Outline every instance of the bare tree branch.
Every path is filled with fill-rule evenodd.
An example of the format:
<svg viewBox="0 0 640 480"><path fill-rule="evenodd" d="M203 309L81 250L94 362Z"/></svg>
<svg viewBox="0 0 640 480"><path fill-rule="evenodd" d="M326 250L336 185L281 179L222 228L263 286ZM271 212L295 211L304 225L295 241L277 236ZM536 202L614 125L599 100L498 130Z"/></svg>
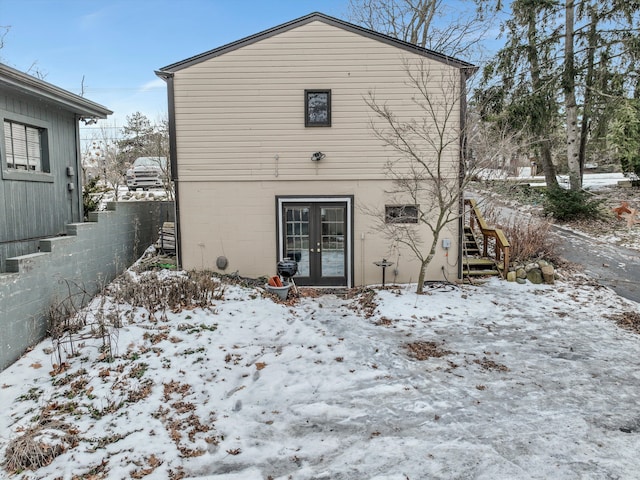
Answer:
<svg viewBox="0 0 640 480"><path fill-rule="evenodd" d="M371 92L365 97L365 101L376 116L371 125L374 134L384 146L388 147L397 154L397 158L386 165L386 176L393 181L393 188L385 192L390 201L397 205L408 205L417 210L417 217L411 224L397 218L389 220L384 211L369 208L364 212L374 217L376 226L393 244L406 246L420 263L417 292L422 294L426 270L435 255L439 239L446 227L460 218L460 205L465 185L472 176L475 165L470 165L466 176L461 177L460 158L464 132L460 120L461 103L460 76L464 74L457 69L449 68L431 70L425 60L404 63L408 86L413 90L412 102L422 114L408 119L406 114L397 113L384 101ZM424 230L431 232L425 243Z"/></svg>

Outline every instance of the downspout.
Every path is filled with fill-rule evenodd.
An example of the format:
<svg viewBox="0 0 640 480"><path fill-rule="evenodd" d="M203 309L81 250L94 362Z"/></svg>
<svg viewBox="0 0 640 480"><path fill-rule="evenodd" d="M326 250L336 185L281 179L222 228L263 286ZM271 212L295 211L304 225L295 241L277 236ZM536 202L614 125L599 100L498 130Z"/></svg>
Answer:
<svg viewBox="0 0 640 480"><path fill-rule="evenodd" d="M178 175L177 160L175 107L174 96L174 72L156 71L156 75L165 81L167 85L168 113L169 129L169 152L171 177L174 187L174 205L175 207L174 216L176 236L176 259L178 269L182 268L181 262L182 252L180 212L179 201L180 197L179 192L180 184Z"/></svg>
<svg viewBox="0 0 640 480"><path fill-rule="evenodd" d="M75 126L76 150L75 174L73 179L75 191L73 192L68 191L68 187L64 189L71 195L71 214L72 222L84 222L83 184L82 175L82 153L79 123L81 119L81 116L76 114ZM69 184L72 180L67 174L66 179ZM74 212L74 203L75 205L75 215Z"/></svg>

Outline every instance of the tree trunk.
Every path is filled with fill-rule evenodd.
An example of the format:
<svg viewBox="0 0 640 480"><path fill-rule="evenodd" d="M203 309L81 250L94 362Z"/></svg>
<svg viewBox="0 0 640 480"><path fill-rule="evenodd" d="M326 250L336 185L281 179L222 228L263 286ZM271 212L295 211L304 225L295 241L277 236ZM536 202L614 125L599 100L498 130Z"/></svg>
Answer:
<svg viewBox="0 0 640 480"><path fill-rule="evenodd" d="M551 142L547 139L543 139L541 147L541 161L545 178L546 186L552 188L558 186L557 176L555 166L553 163L551 151Z"/></svg>
<svg viewBox="0 0 640 480"><path fill-rule="evenodd" d="M426 273L426 269L428 264L427 260L421 262L419 273L417 286L416 291L417 294L422 294L424 290L424 284Z"/></svg>
<svg viewBox="0 0 640 480"><path fill-rule="evenodd" d="M424 290L424 283L426 274L426 270L428 266L436 255L436 251L440 235L441 230L443 225L442 226L438 220L438 226L435 230L434 236L432 242L429 253L426 258L422 258L420 268L418 279L418 283L416 291L417 294L422 294Z"/></svg>
<svg viewBox="0 0 640 480"><path fill-rule="evenodd" d="M540 77L540 68L537 50L538 35L535 14L531 13L528 19L528 59L531 66L531 74L532 84L534 91L539 92L543 87ZM540 160L542 164L543 169L547 186L551 188L558 186L555 167L552 160L550 134L551 129L548 121L541 129L540 133L542 137L541 144Z"/></svg>
<svg viewBox="0 0 640 480"><path fill-rule="evenodd" d="M575 93L574 37L574 4L573 0L567 0L565 11L565 66L563 74L563 83L565 98L566 130L566 137L567 157L570 185L571 190L580 190L582 186L582 182L579 149L580 151L578 128L578 111Z"/></svg>
<svg viewBox="0 0 640 480"><path fill-rule="evenodd" d="M591 6L590 11L590 22L587 43L587 61L585 79L585 87L580 134L579 160L581 179L584 172L584 166L586 162L586 153L593 108L594 97L592 89L593 89L595 76L594 72L595 66L595 53L597 41L597 27L598 21L597 14L597 10L595 6Z"/></svg>

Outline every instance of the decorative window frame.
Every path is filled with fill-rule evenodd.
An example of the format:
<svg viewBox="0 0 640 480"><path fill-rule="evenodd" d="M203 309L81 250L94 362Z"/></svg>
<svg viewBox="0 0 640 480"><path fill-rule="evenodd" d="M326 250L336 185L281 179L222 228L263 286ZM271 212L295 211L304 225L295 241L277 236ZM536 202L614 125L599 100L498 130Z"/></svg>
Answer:
<svg viewBox="0 0 640 480"><path fill-rule="evenodd" d="M419 215L419 206L409 204L407 205L385 205L385 224L417 224Z"/></svg>
<svg viewBox="0 0 640 480"><path fill-rule="evenodd" d="M3 126L0 129L0 170L3 179L8 180L43 182L53 183L54 179L51 173L49 140L50 124L47 122L22 115L13 113L3 114L0 111L0 122ZM9 167L6 147L5 128L5 122L8 122L34 128L38 130L40 134L40 166L41 170L36 171L22 170Z"/></svg>
<svg viewBox="0 0 640 480"><path fill-rule="evenodd" d="M305 127L331 127L331 89L305 89L304 94L305 122ZM320 106L316 105L316 102L320 102ZM323 103L322 96L326 97L325 98Z"/></svg>

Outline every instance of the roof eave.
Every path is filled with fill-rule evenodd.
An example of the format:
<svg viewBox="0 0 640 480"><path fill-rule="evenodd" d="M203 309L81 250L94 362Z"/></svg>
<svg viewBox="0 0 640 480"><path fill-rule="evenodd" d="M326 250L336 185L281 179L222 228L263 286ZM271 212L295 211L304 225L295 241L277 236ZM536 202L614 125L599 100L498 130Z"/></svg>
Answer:
<svg viewBox="0 0 640 480"><path fill-rule="evenodd" d="M473 64L426 49L365 28L321 13L315 12L272 28L191 57L164 67L157 71L156 75L173 73L206 60L216 57L272 36L315 21L319 21L392 45L407 51L439 61L461 69L478 69Z"/></svg>
<svg viewBox="0 0 640 480"><path fill-rule="evenodd" d="M95 118L106 119L108 115L113 114L113 111L97 103L91 101L39 79L2 64L0 64L0 83L25 94L43 99L82 116Z"/></svg>

